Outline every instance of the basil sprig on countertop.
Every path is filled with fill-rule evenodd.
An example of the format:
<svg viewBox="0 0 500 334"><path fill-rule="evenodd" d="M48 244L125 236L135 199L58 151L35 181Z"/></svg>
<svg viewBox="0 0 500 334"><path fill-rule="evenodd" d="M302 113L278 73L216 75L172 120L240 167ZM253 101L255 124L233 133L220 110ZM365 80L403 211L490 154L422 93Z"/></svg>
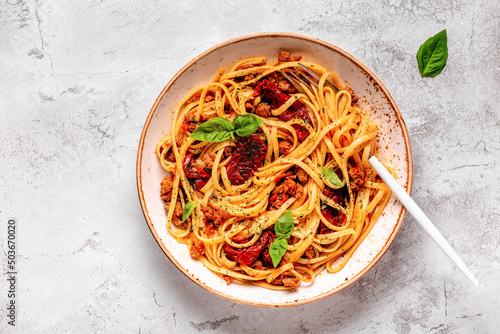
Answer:
<svg viewBox="0 0 500 334"><path fill-rule="evenodd" d="M183 209L181 220L183 222L189 217L194 210L197 204L197 202L195 201L190 201L186 203Z"/></svg>
<svg viewBox="0 0 500 334"><path fill-rule="evenodd" d="M237 136L244 137L254 133L259 128L263 121L263 119L251 114L240 114L235 119L233 123L232 123L227 119L223 117L219 117L213 118L205 122L196 128L190 136L190 138L201 141L210 142L221 142L230 139L230 138L235 139L235 133Z"/></svg>
<svg viewBox="0 0 500 334"><path fill-rule="evenodd" d="M269 248L269 253L273 263L273 267L277 267L286 251L288 246L288 239L293 231L294 227L293 215L291 210L288 210L285 214L278 219L274 225L275 233L277 237L271 244Z"/></svg>
<svg viewBox="0 0 500 334"><path fill-rule="evenodd" d="M446 65L448 56L447 37L447 32L446 29L433 36L426 40L420 47L416 56L420 73L422 77L434 77L442 71Z"/></svg>

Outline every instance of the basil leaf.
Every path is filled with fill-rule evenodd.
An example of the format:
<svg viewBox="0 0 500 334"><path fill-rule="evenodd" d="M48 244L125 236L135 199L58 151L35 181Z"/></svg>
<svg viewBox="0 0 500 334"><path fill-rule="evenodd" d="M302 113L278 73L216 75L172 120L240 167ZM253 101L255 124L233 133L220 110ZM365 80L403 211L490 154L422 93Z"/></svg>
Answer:
<svg viewBox="0 0 500 334"><path fill-rule="evenodd" d="M186 203L183 209L182 217L181 218L182 222L184 222L191 214L194 210L197 204L197 202L195 201L190 201Z"/></svg>
<svg viewBox="0 0 500 334"><path fill-rule="evenodd" d="M254 133L259 128L263 121L263 119L252 114L239 114L235 119L233 123L234 128L236 129L235 132L238 136L244 137Z"/></svg>
<svg viewBox="0 0 500 334"><path fill-rule="evenodd" d="M285 239L289 238L294 228L294 224L292 212L291 210L287 210L286 213L277 220L274 226L276 236L281 239Z"/></svg>
<svg viewBox="0 0 500 334"><path fill-rule="evenodd" d="M420 47L416 56L420 73L422 77L434 77L442 71L446 65L448 56L447 37L446 28L434 36L429 38Z"/></svg>
<svg viewBox="0 0 500 334"><path fill-rule="evenodd" d="M190 136L190 138L201 141L210 142L221 142L235 137L233 136L234 127L228 119L221 117L217 117L209 120L198 126L194 132Z"/></svg>
<svg viewBox="0 0 500 334"><path fill-rule="evenodd" d="M330 168L326 167L322 167L322 173L327 180L332 184L339 187L343 187L344 186L344 182L340 180L340 179L336 173L335 171L334 171Z"/></svg>
<svg viewBox="0 0 500 334"><path fill-rule="evenodd" d="M269 253L273 263L273 266L276 267L278 266L283 256L286 252L287 251L288 243L286 239L275 239L271 244L269 248Z"/></svg>

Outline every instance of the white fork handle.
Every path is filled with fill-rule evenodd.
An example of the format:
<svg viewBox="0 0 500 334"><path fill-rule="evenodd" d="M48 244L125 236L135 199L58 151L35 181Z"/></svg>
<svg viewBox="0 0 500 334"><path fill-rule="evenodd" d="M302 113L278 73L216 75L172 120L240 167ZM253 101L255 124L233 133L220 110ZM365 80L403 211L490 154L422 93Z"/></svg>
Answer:
<svg viewBox="0 0 500 334"><path fill-rule="evenodd" d="M426 215L420 208L399 184L384 166L380 162L375 156L370 156L369 161L372 166L403 205L431 237L436 243L467 277L474 285L479 286L479 283L472 273L466 265Z"/></svg>

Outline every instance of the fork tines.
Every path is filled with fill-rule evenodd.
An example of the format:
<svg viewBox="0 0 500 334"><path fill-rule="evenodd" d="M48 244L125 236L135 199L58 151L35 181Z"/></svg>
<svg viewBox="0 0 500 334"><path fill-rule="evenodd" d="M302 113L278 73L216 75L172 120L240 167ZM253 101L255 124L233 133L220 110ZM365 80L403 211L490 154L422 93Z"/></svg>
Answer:
<svg viewBox="0 0 500 334"><path fill-rule="evenodd" d="M304 72L308 74L312 80L316 85L319 83L320 78L315 72L311 70L307 67L301 63L299 62L298 64L302 70Z"/></svg>
<svg viewBox="0 0 500 334"><path fill-rule="evenodd" d="M281 74L298 90L296 91L302 92L303 90L301 86L297 84L297 82L289 76L294 72L289 72L281 71ZM295 76L294 74L294 78L297 78L296 74ZM301 80L299 79L298 79L296 80Z"/></svg>
<svg viewBox="0 0 500 334"><path fill-rule="evenodd" d="M281 71L282 74L297 90L299 92L306 95L309 95L314 88L317 88L317 85L314 85L314 82L310 81L309 79L305 80L300 76L295 73L296 71L290 71L292 70L288 71ZM304 86L301 86L297 83L301 82ZM306 89L310 92L306 93L305 88ZM301 72L300 70L296 69L298 71Z"/></svg>
<svg viewBox="0 0 500 334"><path fill-rule="evenodd" d="M307 77L305 74L304 78L308 79L311 83L311 84L314 83L316 87L319 84L320 76L316 73L307 67L303 64L299 62L298 64L300 67L302 73L307 73ZM329 86L329 87L334 89L334 91L338 91L340 89L337 87L327 78L325 81L325 85Z"/></svg>

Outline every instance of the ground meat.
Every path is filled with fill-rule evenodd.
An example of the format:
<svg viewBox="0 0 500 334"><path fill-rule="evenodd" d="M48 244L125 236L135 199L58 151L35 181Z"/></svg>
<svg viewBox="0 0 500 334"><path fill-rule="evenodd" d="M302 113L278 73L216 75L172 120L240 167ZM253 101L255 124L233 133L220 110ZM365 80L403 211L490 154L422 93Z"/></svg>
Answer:
<svg viewBox="0 0 500 334"><path fill-rule="evenodd" d="M197 258L202 257L200 256L204 255L204 250L202 246L196 245L194 245L189 248L189 250L190 256L196 259Z"/></svg>
<svg viewBox="0 0 500 334"><path fill-rule="evenodd" d="M294 180L297 178L296 172L294 170L290 169L291 170L287 170L285 173L286 178Z"/></svg>
<svg viewBox="0 0 500 334"><path fill-rule="evenodd" d="M300 198L303 194L304 193L303 186L297 183L291 179L289 178L285 178L285 180L282 185L284 185L286 189L286 193L291 196L296 198Z"/></svg>
<svg viewBox="0 0 500 334"><path fill-rule="evenodd" d="M261 117L267 117L271 115L271 107L269 104L262 102L256 106L255 113L256 114Z"/></svg>
<svg viewBox="0 0 500 334"><path fill-rule="evenodd" d="M215 99L215 97L211 94L206 93L208 94L206 95L204 100L205 102L209 102Z"/></svg>
<svg viewBox="0 0 500 334"><path fill-rule="evenodd" d="M180 217L182 216L183 210L181 203L178 201L177 200L173 215Z"/></svg>
<svg viewBox="0 0 500 334"><path fill-rule="evenodd" d="M287 287L291 287L295 288L299 286L300 284L300 280L292 274L290 272L290 275L286 277L283 277L282 281L284 286Z"/></svg>
<svg viewBox="0 0 500 334"><path fill-rule="evenodd" d="M223 275L223 277L226 281L228 286L232 281L233 279L233 277L225 275Z"/></svg>
<svg viewBox="0 0 500 334"><path fill-rule="evenodd" d="M247 101L245 103L245 109L247 110L251 110L253 108L253 104L251 102Z"/></svg>
<svg viewBox="0 0 500 334"><path fill-rule="evenodd" d="M266 71L265 69L256 69L254 72L254 73L256 76L260 75Z"/></svg>
<svg viewBox="0 0 500 334"><path fill-rule="evenodd" d="M273 210L277 210L282 207L285 202L289 199L289 196L285 194L272 194L270 198L270 209Z"/></svg>
<svg viewBox="0 0 500 334"><path fill-rule="evenodd" d="M194 132L199 125L200 124L193 123L195 122L192 122L188 123L188 125L187 130L192 133L193 132Z"/></svg>
<svg viewBox="0 0 500 334"><path fill-rule="evenodd" d="M346 87L348 86L344 87L344 90L348 91L350 94L352 98L352 103L353 105L358 103L358 98L354 93L351 87Z"/></svg>
<svg viewBox="0 0 500 334"><path fill-rule="evenodd" d="M289 81L283 79L278 82L278 88L285 92L290 92L291 90L291 85Z"/></svg>
<svg viewBox="0 0 500 334"><path fill-rule="evenodd" d="M215 233L215 228L213 223L206 223L205 226L205 231L207 235L211 235Z"/></svg>
<svg viewBox="0 0 500 334"><path fill-rule="evenodd" d="M206 154L203 156L203 160L206 165L208 168L212 168L216 157L216 154L213 152Z"/></svg>
<svg viewBox="0 0 500 334"><path fill-rule="evenodd" d="M170 205L170 200L168 203L167 201L164 205L164 209L167 214L168 214L169 209Z"/></svg>
<svg viewBox="0 0 500 334"><path fill-rule="evenodd" d="M185 116L181 129L187 131L188 131L191 133L198 127L200 123L196 120L196 111L191 111Z"/></svg>
<svg viewBox="0 0 500 334"><path fill-rule="evenodd" d="M283 51L285 50L281 51L280 51L278 55L278 62L279 62L298 61L302 59L302 56L291 56L291 54L287 51Z"/></svg>
<svg viewBox="0 0 500 334"><path fill-rule="evenodd" d="M266 79L270 82L275 83L273 84L277 84L279 77L277 73L275 72L273 72L269 74L264 78Z"/></svg>
<svg viewBox="0 0 500 334"><path fill-rule="evenodd" d="M288 154L289 150L292 148L292 144L286 141L280 141L278 145L279 147L279 153L284 155Z"/></svg>
<svg viewBox="0 0 500 334"><path fill-rule="evenodd" d="M172 190L174 177L172 176L165 175L163 179L160 184L161 188L160 195L161 193L161 198L166 201L170 201L172 196Z"/></svg>
<svg viewBox="0 0 500 334"><path fill-rule="evenodd" d="M272 284L277 285L282 285L288 287L298 287L300 283L300 280L289 270L283 273L276 278L272 283Z"/></svg>
<svg viewBox="0 0 500 334"><path fill-rule="evenodd" d="M180 148L184 142L184 140L189 136L183 131L181 129L175 138L177 147L179 147Z"/></svg>
<svg viewBox="0 0 500 334"><path fill-rule="evenodd" d="M278 62L285 62L290 61L291 55L288 51L282 50L284 51L280 51L278 55Z"/></svg>
<svg viewBox="0 0 500 334"><path fill-rule="evenodd" d="M238 68L238 70L242 70L252 68L255 66L252 64L247 64L245 65L244 65Z"/></svg>
<svg viewBox="0 0 500 334"><path fill-rule="evenodd" d="M213 221L214 226L219 226L221 222L224 222L232 216L226 211L222 209L217 208L213 208L209 206L207 207L203 207L202 205L201 210L204 216L207 221Z"/></svg>
<svg viewBox="0 0 500 334"><path fill-rule="evenodd" d="M285 178L285 180L282 185L284 185L286 189L286 190L289 194L296 186L296 183L292 180L287 178Z"/></svg>
<svg viewBox="0 0 500 334"><path fill-rule="evenodd" d="M255 270L264 270L268 268L263 266L259 263L256 263L254 267ZM272 262L271 263L272 265Z"/></svg>
<svg viewBox="0 0 500 334"><path fill-rule="evenodd" d="M297 183L294 189L294 193L291 195L298 199L302 197L304 193L304 189L302 185L298 184Z"/></svg>
<svg viewBox="0 0 500 334"><path fill-rule="evenodd" d="M297 169L296 170L296 174L298 178L301 183L305 183L308 182L309 178L309 175L303 169L299 168Z"/></svg>
<svg viewBox="0 0 500 334"><path fill-rule="evenodd" d="M248 75L244 77L244 81L248 81L254 79L255 77L255 75L253 74L249 74L251 75Z"/></svg>
<svg viewBox="0 0 500 334"><path fill-rule="evenodd" d="M201 97L201 92L196 92L187 102L188 104L194 102L199 101ZM207 92L207 93L204 100L205 102L209 102L215 99L212 92Z"/></svg>
<svg viewBox="0 0 500 334"><path fill-rule="evenodd" d="M204 249L204 244L193 234L192 233L189 240L187 246L191 257L195 258L195 259L200 257L205 254Z"/></svg>
<svg viewBox="0 0 500 334"><path fill-rule="evenodd" d="M203 112L200 116L200 123L203 123L213 118L216 118L217 116L217 114L203 114Z"/></svg>
<svg viewBox="0 0 500 334"><path fill-rule="evenodd" d="M312 246L309 246L306 250L304 254L307 259L311 259L315 258L319 256L319 253L317 249Z"/></svg>
<svg viewBox="0 0 500 334"><path fill-rule="evenodd" d="M185 121L189 122L193 122L196 121L196 110L195 110L193 111L192 111L186 114L185 119Z"/></svg>
<svg viewBox="0 0 500 334"><path fill-rule="evenodd" d="M270 200L270 209L273 210L279 209L290 197L300 198L304 193L304 187L293 180L297 177L292 172L290 173L286 172L282 183L276 186L271 193Z"/></svg>
<svg viewBox="0 0 500 334"><path fill-rule="evenodd" d="M353 167L355 168L350 169L348 173L351 180L350 183L351 191L355 193L357 193L362 187L363 186L366 179L365 173L357 167Z"/></svg>
<svg viewBox="0 0 500 334"><path fill-rule="evenodd" d="M194 94L187 102L189 104L196 101L199 101L201 96L201 92L198 92Z"/></svg>
<svg viewBox="0 0 500 334"><path fill-rule="evenodd" d="M287 192L288 188L285 184L281 184L281 185L276 186L272 192L274 194L283 194Z"/></svg>
<svg viewBox="0 0 500 334"><path fill-rule="evenodd" d="M235 147L236 146L228 146L224 148L224 153L226 157L231 156L233 154Z"/></svg>
<svg viewBox="0 0 500 334"><path fill-rule="evenodd" d="M175 155L173 152L171 153L167 156L166 155L166 160L171 162L175 162Z"/></svg>
<svg viewBox="0 0 500 334"><path fill-rule="evenodd" d="M183 223L181 219L182 214L183 210L180 202L176 202L176 203L172 217L172 223L178 226L181 226ZM165 211L168 213L170 206L170 202L166 202L165 207Z"/></svg>

